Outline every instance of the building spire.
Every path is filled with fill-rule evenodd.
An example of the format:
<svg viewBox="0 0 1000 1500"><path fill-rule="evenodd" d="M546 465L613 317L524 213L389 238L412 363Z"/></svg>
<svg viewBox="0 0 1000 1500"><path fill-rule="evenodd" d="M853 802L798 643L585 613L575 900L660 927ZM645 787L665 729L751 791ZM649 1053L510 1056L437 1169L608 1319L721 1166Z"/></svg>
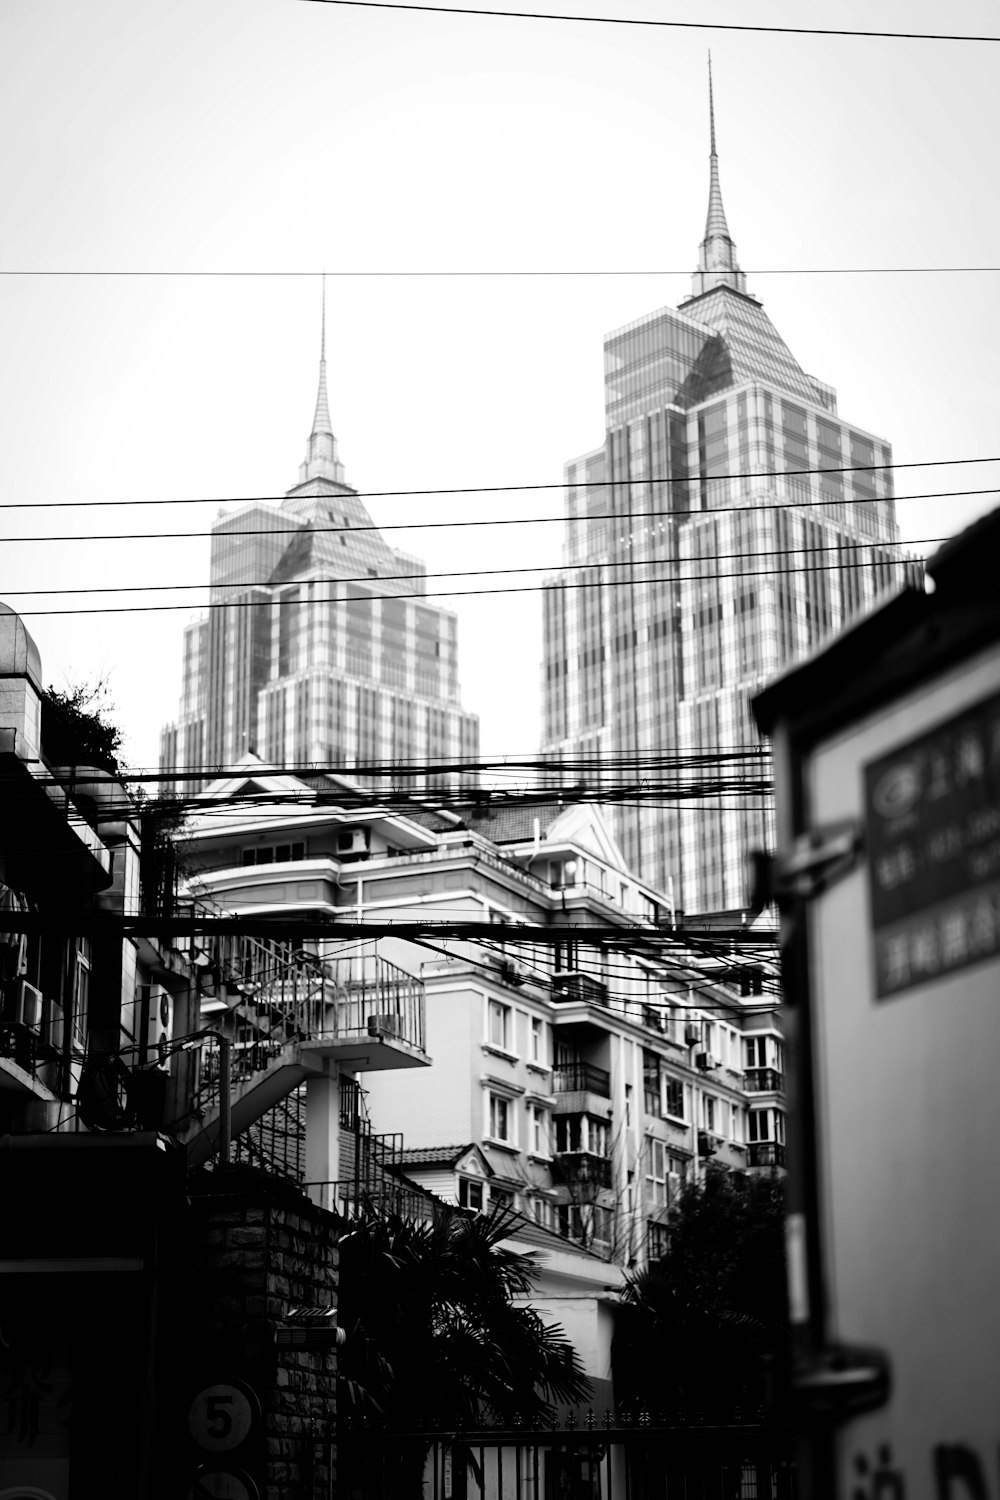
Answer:
<svg viewBox="0 0 1000 1500"><path fill-rule="evenodd" d="M697 296L719 285L727 285L745 294L746 283L744 274L740 271L736 256L736 248L729 231L722 200L717 156L711 57L709 52L708 67L710 119L710 190L705 235L700 247L699 266L692 279L692 295Z"/></svg>
<svg viewBox="0 0 1000 1500"><path fill-rule="evenodd" d="M333 432L328 400L325 340L326 328L325 271L322 278L321 329L321 344L318 392L311 433L308 441L306 458L300 468L299 485L315 479L328 479L339 485L345 485L344 469L338 458L336 442Z"/></svg>

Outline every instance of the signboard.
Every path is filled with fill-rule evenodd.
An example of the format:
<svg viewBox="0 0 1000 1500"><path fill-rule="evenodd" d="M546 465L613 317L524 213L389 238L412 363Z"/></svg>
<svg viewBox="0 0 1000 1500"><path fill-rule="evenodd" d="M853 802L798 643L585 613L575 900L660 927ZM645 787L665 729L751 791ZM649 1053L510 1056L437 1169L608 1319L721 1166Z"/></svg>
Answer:
<svg viewBox="0 0 1000 1500"><path fill-rule="evenodd" d="M198 1448L211 1453L229 1452L241 1446L250 1434L259 1415L259 1410L254 1393L240 1382L211 1384L201 1389L191 1402L188 1413L188 1432Z"/></svg>
<svg viewBox="0 0 1000 1500"><path fill-rule="evenodd" d="M260 1500L260 1490L251 1477L242 1470L219 1470L204 1470L196 1478L188 1493L188 1500Z"/></svg>
<svg viewBox="0 0 1000 1500"><path fill-rule="evenodd" d="M812 829L859 821L866 829L867 859L821 891L806 910L817 1145L813 1162L826 1346L879 1350L891 1367L891 1390L885 1405L846 1418L834 1427L832 1464L837 1500L997 1500L1000 1370L1000 1297L997 1292L1000 1197L993 1191L1000 1138L1000 1095L995 1078L1000 1049L1000 923L996 916L1000 873L1000 652L958 663L832 731L810 747L803 764L804 805Z"/></svg>
<svg viewBox="0 0 1000 1500"><path fill-rule="evenodd" d="M1000 954L1000 695L995 695L864 766L871 926L873 936L876 998L884 999Z"/></svg>

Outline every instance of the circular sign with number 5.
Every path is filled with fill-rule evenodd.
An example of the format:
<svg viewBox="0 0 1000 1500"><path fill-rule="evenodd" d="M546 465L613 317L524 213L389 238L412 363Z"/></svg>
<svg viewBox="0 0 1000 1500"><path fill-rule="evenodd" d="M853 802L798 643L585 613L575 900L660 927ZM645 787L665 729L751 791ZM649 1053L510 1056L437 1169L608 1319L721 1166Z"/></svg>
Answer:
<svg viewBox="0 0 1000 1500"><path fill-rule="evenodd" d="M259 1405L253 1390L239 1382L212 1384L200 1390L190 1404L187 1421L190 1436L201 1450L212 1453L227 1452L237 1448L246 1440L259 1416Z"/></svg>

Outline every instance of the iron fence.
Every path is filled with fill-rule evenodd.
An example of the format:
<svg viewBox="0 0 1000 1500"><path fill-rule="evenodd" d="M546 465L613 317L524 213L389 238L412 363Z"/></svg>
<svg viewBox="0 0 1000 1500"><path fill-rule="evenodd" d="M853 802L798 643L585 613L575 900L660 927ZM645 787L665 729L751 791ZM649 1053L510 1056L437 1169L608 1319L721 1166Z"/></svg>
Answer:
<svg viewBox="0 0 1000 1500"><path fill-rule="evenodd" d="M754 1423L658 1425L646 1419L627 1424L622 1417L609 1415L599 1422L591 1412L582 1423L568 1422L551 1430L527 1423L505 1429L465 1431L416 1430L400 1433L343 1424L338 1434L338 1493L353 1500L403 1500L422 1495L423 1500L796 1500L795 1442L791 1430Z"/></svg>

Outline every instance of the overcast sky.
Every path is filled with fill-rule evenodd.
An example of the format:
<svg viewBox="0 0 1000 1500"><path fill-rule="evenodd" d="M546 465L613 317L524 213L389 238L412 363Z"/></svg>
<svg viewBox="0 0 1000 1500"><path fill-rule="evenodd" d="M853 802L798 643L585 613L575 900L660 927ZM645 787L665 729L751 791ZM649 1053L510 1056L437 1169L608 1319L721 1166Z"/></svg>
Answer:
<svg viewBox="0 0 1000 1500"><path fill-rule="evenodd" d="M0 503L199 499L205 503L5 511L0 599L22 612L42 652L44 678L59 687L107 676L133 765L155 765L159 726L177 712L182 630L200 591L30 596L15 590L204 584L209 568L206 536L220 504L286 491L297 479L316 397L321 269L327 269L330 410L349 482L361 491L560 483L563 462L603 440L602 335L686 294L704 226L708 181L706 50L712 48L722 186L731 231L749 281L804 369L837 387L843 417L892 441L899 464L1000 455L1000 303L998 274L774 275L827 268L1000 265L996 149L1000 135L999 44L756 34L373 10L289 0L5 0L0 9L0 96L6 146L0 161L0 270L34 273L0 276ZM504 593L458 601L464 706L481 714L486 753L525 753L538 744L540 595ZM562 9L620 17L1000 34L997 0L603 0L576 0ZM431 571L548 567L559 561L560 525L396 531L389 538L424 557ZM898 494L953 493L898 505L903 536L923 553L997 502L995 492L956 498L954 491L1000 486L1000 463L901 471ZM370 500L378 523L561 516L561 492ZM547 271L547 276L350 277L350 271ZM174 533L163 540L14 540L114 533ZM507 591L539 579L525 574L467 583ZM35 611L71 607L106 611L53 617ZM157 612L111 613L152 603L182 606ZM122 271L220 274L124 277Z"/></svg>

